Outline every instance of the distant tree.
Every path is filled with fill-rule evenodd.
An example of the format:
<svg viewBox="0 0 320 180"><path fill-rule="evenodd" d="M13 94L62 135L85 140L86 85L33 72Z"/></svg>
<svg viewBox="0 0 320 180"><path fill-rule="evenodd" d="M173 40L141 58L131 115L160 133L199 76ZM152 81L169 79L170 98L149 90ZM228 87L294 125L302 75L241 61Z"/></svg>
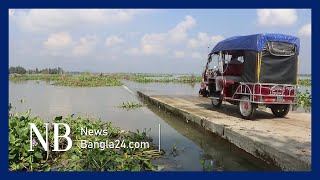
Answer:
<svg viewBox="0 0 320 180"><path fill-rule="evenodd" d="M18 67L10 67L9 69L9 73L12 74L14 73L19 74L27 74L25 73L32 74L64 74L64 70L60 67L56 68L49 68L41 69L39 70L38 68L34 69L31 69L27 70L24 68L20 66L16 66Z"/></svg>
<svg viewBox="0 0 320 180"><path fill-rule="evenodd" d="M63 74L64 72L62 68L60 67L58 67L58 74Z"/></svg>
<svg viewBox="0 0 320 180"><path fill-rule="evenodd" d="M28 71L24 68L20 66L16 66L18 67L10 67L9 69L9 73L12 74L14 73L19 74L26 74L27 72Z"/></svg>
<svg viewBox="0 0 320 180"><path fill-rule="evenodd" d="M10 67L9 70L10 75L11 74L15 73L15 67Z"/></svg>

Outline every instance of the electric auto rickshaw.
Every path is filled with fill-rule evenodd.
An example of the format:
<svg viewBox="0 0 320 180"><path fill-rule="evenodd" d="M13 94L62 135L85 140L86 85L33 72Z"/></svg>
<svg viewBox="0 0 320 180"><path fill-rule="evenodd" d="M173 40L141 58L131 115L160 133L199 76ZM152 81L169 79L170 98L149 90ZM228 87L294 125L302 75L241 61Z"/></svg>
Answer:
<svg viewBox="0 0 320 180"><path fill-rule="evenodd" d="M298 59L300 44L299 38L293 36L281 34L255 34L246 36L239 36L228 38L220 42L213 48L209 54L206 66L202 76L203 81L208 89L212 104L214 108L220 107L223 100L238 106L238 111L243 119L252 119L257 108L270 108L273 114L277 117L285 117L288 113L291 105L297 104ZM217 63L212 68L211 65L213 62Z"/></svg>

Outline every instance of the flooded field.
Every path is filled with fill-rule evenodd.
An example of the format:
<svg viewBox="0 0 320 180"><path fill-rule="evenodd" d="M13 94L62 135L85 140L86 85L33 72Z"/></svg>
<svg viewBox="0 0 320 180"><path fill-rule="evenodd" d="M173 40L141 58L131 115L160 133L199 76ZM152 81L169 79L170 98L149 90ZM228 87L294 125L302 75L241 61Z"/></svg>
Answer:
<svg viewBox="0 0 320 180"><path fill-rule="evenodd" d="M165 113L156 108L148 106L132 110L117 108L118 105L127 101L140 102L135 92L138 90L151 92L155 94L197 94L199 84L190 85L184 84L160 84L154 83L144 84L136 83L129 81L123 81L124 86L106 87L75 87L53 86L43 81L29 81L13 82L9 81L9 101L14 108L13 111L18 112L24 112L32 108L31 115L40 116L48 120L60 115L65 116L73 114L76 116L93 116L99 118L103 121L112 122L114 126L120 127L121 129L133 131L146 131L154 139L154 143L158 145L158 126L161 125L161 147L166 153L164 157L154 163L164 165L164 170L173 171L229 170L233 171L252 170L280 170L279 168L268 164L248 154L219 138L194 126L194 127L179 118Z"/></svg>

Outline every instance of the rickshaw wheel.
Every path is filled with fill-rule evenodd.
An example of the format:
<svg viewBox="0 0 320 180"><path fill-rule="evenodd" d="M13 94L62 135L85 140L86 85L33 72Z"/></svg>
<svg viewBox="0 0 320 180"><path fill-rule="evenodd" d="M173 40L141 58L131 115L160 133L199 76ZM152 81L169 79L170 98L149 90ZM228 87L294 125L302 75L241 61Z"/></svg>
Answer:
<svg viewBox="0 0 320 180"><path fill-rule="evenodd" d="M274 115L274 116L282 118L286 116L288 113L290 109L290 105L289 105L283 104L285 105L273 105L271 108L271 110Z"/></svg>
<svg viewBox="0 0 320 180"><path fill-rule="evenodd" d="M222 101L221 97L219 100L215 99L211 99L212 104L214 108L218 108L221 107Z"/></svg>
<svg viewBox="0 0 320 180"><path fill-rule="evenodd" d="M247 96L242 96L238 104L238 111L242 118L247 119L252 119L256 110L255 105L251 103L249 97Z"/></svg>

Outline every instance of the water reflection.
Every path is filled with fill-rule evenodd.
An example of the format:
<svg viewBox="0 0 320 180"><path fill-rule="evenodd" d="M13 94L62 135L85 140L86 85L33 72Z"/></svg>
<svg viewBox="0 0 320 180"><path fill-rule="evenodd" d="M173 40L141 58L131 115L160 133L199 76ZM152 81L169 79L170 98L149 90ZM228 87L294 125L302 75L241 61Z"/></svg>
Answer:
<svg viewBox="0 0 320 180"><path fill-rule="evenodd" d="M180 118L169 114L151 105L147 105L149 109L163 120L169 125L198 146L203 152L199 154L199 162L202 166L202 168L214 170L238 170L236 171L245 170L279 170L279 168L272 165L267 164L260 160L255 158L231 144L226 142L225 140L219 137L208 131L206 131L191 122L187 122ZM178 144L176 148L179 150L184 151L185 148ZM178 158L185 158L183 155ZM245 167L241 166L246 163ZM210 162L210 166L206 163Z"/></svg>

